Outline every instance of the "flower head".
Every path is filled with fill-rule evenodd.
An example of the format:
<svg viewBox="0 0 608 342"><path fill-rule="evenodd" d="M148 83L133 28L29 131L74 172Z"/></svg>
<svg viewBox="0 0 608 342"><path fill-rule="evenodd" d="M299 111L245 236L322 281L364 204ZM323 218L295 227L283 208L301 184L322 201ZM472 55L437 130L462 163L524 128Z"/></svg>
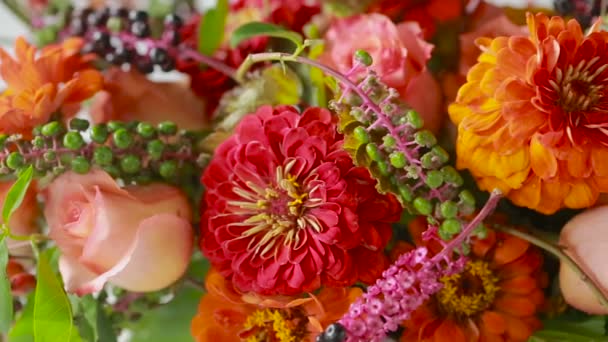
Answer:
<svg viewBox="0 0 608 342"><path fill-rule="evenodd" d="M560 17L549 18L542 14L528 15L529 37L512 36L478 40L483 52L468 74L466 84L460 89L455 103L449 109L452 120L458 125L457 154L457 166L469 169L483 190L498 188L516 204L549 214L563 207L582 208L592 205L600 192L608 192L608 169L604 161L608 155L608 59L606 52L608 48L608 34L593 27L588 35L584 35L578 23L573 20L566 22Z"/></svg>
<svg viewBox="0 0 608 342"><path fill-rule="evenodd" d="M296 294L317 289L323 284L349 285L362 278L373 280L387 264L383 251L391 235L391 223L399 219L401 209L394 196L378 194L375 183L365 168L354 166L350 157L342 148L342 138L336 131L336 125L329 111L319 108L309 108L299 115L294 108L265 106L241 121L234 136L221 144L202 178L206 191L202 224L202 250L219 272L233 281L240 290L269 294Z"/></svg>
<svg viewBox="0 0 608 342"><path fill-rule="evenodd" d="M212 269L208 274L206 280L206 287L209 291L201 300L197 314L192 321L191 328L192 334L197 342L221 341L230 342L246 341L250 342L265 341L295 342L300 341L314 341L315 336L344 313L348 307L362 292L359 288L324 288L318 294L305 297L263 297L249 293L238 293L229 282L216 271Z"/></svg>
<svg viewBox="0 0 608 342"><path fill-rule="evenodd" d="M96 93L101 88L103 79L100 73L90 66L91 56L83 56L79 54L83 43L82 39L74 38L66 40L60 44L47 47L38 52L36 48L30 45L22 38L18 38L15 45L15 58L11 57L6 51L0 49L0 74L9 87L0 97L0 131L4 133L21 133L28 134L32 127L47 122L53 114L59 111L65 118L74 115L78 109L81 102Z"/></svg>
<svg viewBox="0 0 608 342"><path fill-rule="evenodd" d="M412 314L411 318L403 323L406 329L400 341L438 341L451 340L455 342L476 341L524 341L541 325L535 315L544 301L543 289L546 280L542 271L542 254L525 241L504 233L489 231L488 238L481 240L476 238L471 245L472 252L462 271L454 274L443 276L440 280L442 288ZM412 224L426 226L424 220L416 220ZM413 231L419 231L421 227L413 227Z"/></svg>

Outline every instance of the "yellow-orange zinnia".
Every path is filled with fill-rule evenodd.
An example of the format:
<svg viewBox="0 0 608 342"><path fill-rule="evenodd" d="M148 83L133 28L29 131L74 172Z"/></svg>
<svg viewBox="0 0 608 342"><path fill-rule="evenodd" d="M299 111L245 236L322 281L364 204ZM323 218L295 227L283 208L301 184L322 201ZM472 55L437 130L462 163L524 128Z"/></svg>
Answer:
<svg viewBox="0 0 608 342"><path fill-rule="evenodd" d="M457 151L457 167L469 169L483 190L499 188L517 205L528 207L546 214L552 213L563 207L582 208L593 205L601 192L608 192L608 33L599 29L599 25L594 25L585 36L579 24L573 20L566 22L561 18L527 14L530 37L499 37L495 39L480 38L477 42L482 51L477 63L467 75L467 82L460 89L455 103L448 108L451 118L458 126Z"/></svg>
<svg viewBox="0 0 608 342"><path fill-rule="evenodd" d="M29 44L22 38L17 38L15 45L15 58L0 48L0 74L3 80L7 84L7 88L0 96L0 132L9 134L18 133L28 134L32 127L47 122L54 113L60 112L64 118L74 115L77 111L81 102L92 96L101 89L103 82L101 74L90 65L92 55L81 55L80 51L84 43L81 38L70 38L59 44L49 46L38 51L35 47Z"/></svg>

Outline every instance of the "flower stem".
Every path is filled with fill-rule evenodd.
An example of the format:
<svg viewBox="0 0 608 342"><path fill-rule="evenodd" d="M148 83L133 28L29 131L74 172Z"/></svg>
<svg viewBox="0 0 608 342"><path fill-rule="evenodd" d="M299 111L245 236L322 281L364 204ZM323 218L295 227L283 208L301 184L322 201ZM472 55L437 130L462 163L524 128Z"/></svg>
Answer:
<svg viewBox="0 0 608 342"><path fill-rule="evenodd" d="M207 65L212 68L213 68L231 78L241 84L244 78L238 78L238 74L236 70L221 62L211 57L203 55L193 50L189 49L185 49L180 52L182 58L190 58L200 63Z"/></svg>
<svg viewBox="0 0 608 342"><path fill-rule="evenodd" d="M492 225L492 229L493 229L507 233L527 241L532 244L541 248L552 254L572 269L594 294L600 303L606 308L608 308L608 299L594 279L586 274L576 263L570 256L563 252L562 248L541 238L516 229L511 227L500 225Z"/></svg>
<svg viewBox="0 0 608 342"><path fill-rule="evenodd" d="M19 20L29 27L31 27L31 24L28 17L14 0L2 0L2 3L7 7L9 11L15 15Z"/></svg>

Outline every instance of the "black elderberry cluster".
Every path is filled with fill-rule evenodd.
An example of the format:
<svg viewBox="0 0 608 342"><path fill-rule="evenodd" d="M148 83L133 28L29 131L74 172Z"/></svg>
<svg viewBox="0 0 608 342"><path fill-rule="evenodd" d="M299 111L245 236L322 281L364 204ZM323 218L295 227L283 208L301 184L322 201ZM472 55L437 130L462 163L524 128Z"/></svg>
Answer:
<svg viewBox="0 0 608 342"><path fill-rule="evenodd" d="M555 0L553 2L555 11L560 15L573 17L580 23L583 28L589 27L592 23L593 19L601 14L601 0Z"/></svg>
<svg viewBox="0 0 608 342"><path fill-rule="evenodd" d="M89 7L78 11L73 11L68 21L67 34L84 38L87 42L83 49L83 53L94 53L114 65L120 66L129 65L146 74L152 72L156 66L165 71L172 71L175 67L175 57L177 53L177 47L181 40L179 30L183 24L182 18L175 14L170 14L165 17L163 31L159 37L151 37L150 17L147 12L140 10L128 10L124 8L106 8L95 11Z"/></svg>

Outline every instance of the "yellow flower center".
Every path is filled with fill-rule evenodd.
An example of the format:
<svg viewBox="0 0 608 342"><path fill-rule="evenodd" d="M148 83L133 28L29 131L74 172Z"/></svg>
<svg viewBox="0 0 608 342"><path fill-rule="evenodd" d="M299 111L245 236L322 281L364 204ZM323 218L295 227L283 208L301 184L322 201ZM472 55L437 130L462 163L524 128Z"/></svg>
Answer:
<svg viewBox="0 0 608 342"><path fill-rule="evenodd" d="M267 342L271 341L282 342L293 342L302 341L306 334L306 328L307 320L304 312L300 309L268 309L257 310L248 316L243 326L244 330L238 334L241 340L248 342Z"/></svg>
<svg viewBox="0 0 608 342"><path fill-rule="evenodd" d="M487 262L480 260L470 261L466 264L465 270L461 273L443 277L441 280L444 286L436 296L440 309L446 313L460 317L471 317L485 310L491 305L500 289L497 285L498 279L493 273Z"/></svg>

